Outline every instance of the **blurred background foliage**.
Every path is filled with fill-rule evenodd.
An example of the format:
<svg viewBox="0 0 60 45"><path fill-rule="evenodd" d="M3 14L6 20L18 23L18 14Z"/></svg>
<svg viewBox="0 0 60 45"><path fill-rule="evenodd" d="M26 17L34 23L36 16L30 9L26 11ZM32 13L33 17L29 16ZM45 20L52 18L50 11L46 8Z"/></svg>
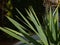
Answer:
<svg viewBox="0 0 60 45"><path fill-rule="evenodd" d="M13 8L11 1L12 0L8 0L7 4L6 2L6 6L5 10L7 11L7 15L10 16L12 16L12 12Z"/></svg>

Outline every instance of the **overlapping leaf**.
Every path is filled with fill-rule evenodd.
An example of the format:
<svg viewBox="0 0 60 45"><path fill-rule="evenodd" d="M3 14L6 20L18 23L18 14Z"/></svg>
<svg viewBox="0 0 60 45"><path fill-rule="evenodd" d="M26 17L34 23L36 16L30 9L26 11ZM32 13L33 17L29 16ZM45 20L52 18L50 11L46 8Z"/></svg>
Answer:
<svg viewBox="0 0 60 45"><path fill-rule="evenodd" d="M17 11L23 19L25 20L23 21L25 25L28 26L30 29L32 29L39 38L40 40L37 41L37 40L34 39L29 35L29 33L27 33L25 30L29 30L23 26L21 24L14 20L15 20L7 16L7 18L12 24L15 25L16 28L18 28L18 29L20 32L18 32L12 29L5 27L2 28L2 27L0 27L0 30L4 31L4 32L17 39L22 41L23 43L27 43L28 45L33 45L34 44L34 45L43 45L44 44L44 45L58 45L59 42L58 38L59 39L59 35L60 33L58 33L59 27L58 25L59 23L58 23L58 5L54 12L52 13L51 7L50 10L47 16L46 17L45 23L46 23L46 29L43 29L43 27L41 26L40 22L39 22L38 17L36 16L36 13L34 12L33 8L30 6L27 11L27 9L25 9L28 15L27 15L28 19L26 17L23 16L23 14L16 8ZM32 23L34 24L34 26L29 22L29 20L32 21ZM27 40L24 39L24 38L21 37L24 37L27 38ZM16 16L19 19L18 15ZM34 28L35 25L36 29ZM47 30L47 31L44 31L44 30ZM33 43L33 44L30 44ZM28 20L28 19L30 19ZM27 22L25 23L25 22ZM27 40L29 40L27 41ZM53 16L54 15L54 16ZM25 22L24 21L25 21ZM37 31L36 30L37 30ZM41 43L42 42L42 43Z"/></svg>

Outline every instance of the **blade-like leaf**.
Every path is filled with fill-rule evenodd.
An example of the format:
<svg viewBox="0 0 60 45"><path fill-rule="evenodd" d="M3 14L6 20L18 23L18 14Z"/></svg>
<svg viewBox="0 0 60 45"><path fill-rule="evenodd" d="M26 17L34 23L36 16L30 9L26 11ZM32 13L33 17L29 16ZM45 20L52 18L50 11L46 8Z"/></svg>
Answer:
<svg viewBox="0 0 60 45"><path fill-rule="evenodd" d="M25 40L21 37L10 31L1 27L0 26L0 30L1 30L13 37L21 41L30 45L32 45L27 41Z"/></svg>
<svg viewBox="0 0 60 45"><path fill-rule="evenodd" d="M9 21L13 22L11 23L13 24L22 32L28 35L30 35L25 31L23 30L25 29L22 29L20 24L18 22L7 16L8 20L9 18Z"/></svg>
<svg viewBox="0 0 60 45"><path fill-rule="evenodd" d="M35 18L30 10L29 9L30 15L29 16L31 20L34 24L37 29L37 31L38 31L40 36L39 36L42 41L45 45L48 45L48 43L46 35L45 35L41 26L42 25L38 25L37 20L36 22Z"/></svg>
<svg viewBox="0 0 60 45"><path fill-rule="evenodd" d="M39 25L40 25L40 23L37 17L35 12L32 7L31 5L29 8L35 17Z"/></svg>
<svg viewBox="0 0 60 45"><path fill-rule="evenodd" d="M24 35L23 34L16 31L12 29L5 27L4 26L5 29L10 31L16 34L24 37Z"/></svg>
<svg viewBox="0 0 60 45"><path fill-rule="evenodd" d="M50 17L49 24L50 30L52 33L53 38L56 42L56 32L53 20L53 17L51 7L50 8Z"/></svg>
<svg viewBox="0 0 60 45"><path fill-rule="evenodd" d="M27 26L33 30L38 36L39 34L37 32L29 22L22 14L17 8L16 9L21 16L26 22L28 25ZM29 12L26 11L28 15L30 15Z"/></svg>
<svg viewBox="0 0 60 45"><path fill-rule="evenodd" d="M9 31L11 31L11 32L16 34L20 36L26 37L29 41L30 42L34 44L34 45L38 45L36 44L40 45L41 45L41 44L37 42L37 41L32 38L30 37L32 36L29 36L23 33L23 34L11 29L6 27L3 27Z"/></svg>

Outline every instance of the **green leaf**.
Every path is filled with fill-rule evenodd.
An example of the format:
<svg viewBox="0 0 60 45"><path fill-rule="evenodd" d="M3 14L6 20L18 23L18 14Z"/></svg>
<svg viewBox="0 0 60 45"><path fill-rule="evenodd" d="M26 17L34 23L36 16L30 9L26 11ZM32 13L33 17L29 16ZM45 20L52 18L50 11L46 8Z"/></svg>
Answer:
<svg viewBox="0 0 60 45"><path fill-rule="evenodd" d="M23 34L11 29L6 27L4 27L6 30L11 31L11 32L23 37L25 37L30 41L28 42L35 44L33 45L38 45L36 44L41 45L40 43L39 43L34 39L30 36L27 35L23 33Z"/></svg>
<svg viewBox="0 0 60 45"><path fill-rule="evenodd" d="M40 25L40 23L37 17L35 12L32 7L31 5L29 8L33 14L38 24Z"/></svg>
<svg viewBox="0 0 60 45"><path fill-rule="evenodd" d="M35 19L35 18L30 10L29 9L30 15L29 16L31 20L34 24L37 29L38 32L40 36L39 36L42 41L45 45L48 45L48 43L46 35L45 35L41 26L41 24L39 25Z"/></svg>
<svg viewBox="0 0 60 45"><path fill-rule="evenodd" d="M17 8L16 9L18 12L28 25L27 26L33 30L38 36L39 34L37 32L29 22L23 15ZM26 9L27 14L30 15L28 11Z"/></svg>
<svg viewBox="0 0 60 45"><path fill-rule="evenodd" d="M50 21L49 24L50 22L49 28L50 26L50 30L52 33L53 38L56 42L56 32L54 24L53 20L54 22L53 18L55 17L52 15L52 11L50 7Z"/></svg>
<svg viewBox="0 0 60 45"><path fill-rule="evenodd" d="M19 30L20 31L28 35L30 35L22 28L20 27L24 27L18 23L18 22L7 16L6 17L10 20L8 21L12 22L12 24L16 26Z"/></svg>
<svg viewBox="0 0 60 45"><path fill-rule="evenodd" d="M13 37L21 41L30 45L32 45L27 41L23 39L23 38L16 34L12 32L11 31L4 28L0 27L0 31L1 30Z"/></svg>
<svg viewBox="0 0 60 45"><path fill-rule="evenodd" d="M5 29L14 33L20 36L24 37L25 36L21 33L9 28L5 27L4 26Z"/></svg>

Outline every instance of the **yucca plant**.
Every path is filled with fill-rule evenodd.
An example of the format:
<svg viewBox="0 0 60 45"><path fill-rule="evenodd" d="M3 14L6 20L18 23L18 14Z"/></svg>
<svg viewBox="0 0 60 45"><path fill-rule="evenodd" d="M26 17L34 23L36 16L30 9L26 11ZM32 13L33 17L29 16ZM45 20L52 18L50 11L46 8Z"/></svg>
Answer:
<svg viewBox="0 0 60 45"><path fill-rule="evenodd" d="M16 31L7 27L0 27L0 30L4 31L6 33L9 34L11 36L19 40L22 42L29 45L59 45L60 42L60 39L59 39L60 38L59 34L60 35L60 32L59 32L59 22L58 22L58 8L59 6L56 7L55 11L52 13L52 11L50 6L50 10L49 13L45 16L44 22L45 26L43 26L40 23L39 19L38 18L34 10L33 10L33 8L30 6L27 11L27 9L25 9L28 15L27 15L27 18L23 16L23 14L16 8L17 11L20 15L24 19L25 23L24 24L27 25L31 30L34 31L35 35L37 35L39 37L39 40L35 40L35 39L33 39L28 32L26 32L25 30L29 30L19 23L13 19L7 16L6 16L7 18L12 24L15 25L16 28L18 28L19 32ZM30 20L34 24L34 26L29 21ZM19 17L16 15L16 16L19 19ZM35 25L36 29L34 28ZM22 38L25 37L26 39ZM27 19L27 18L29 18ZM26 39L28 39L26 40ZM29 20L28 19L29 19Z"/></svg>

